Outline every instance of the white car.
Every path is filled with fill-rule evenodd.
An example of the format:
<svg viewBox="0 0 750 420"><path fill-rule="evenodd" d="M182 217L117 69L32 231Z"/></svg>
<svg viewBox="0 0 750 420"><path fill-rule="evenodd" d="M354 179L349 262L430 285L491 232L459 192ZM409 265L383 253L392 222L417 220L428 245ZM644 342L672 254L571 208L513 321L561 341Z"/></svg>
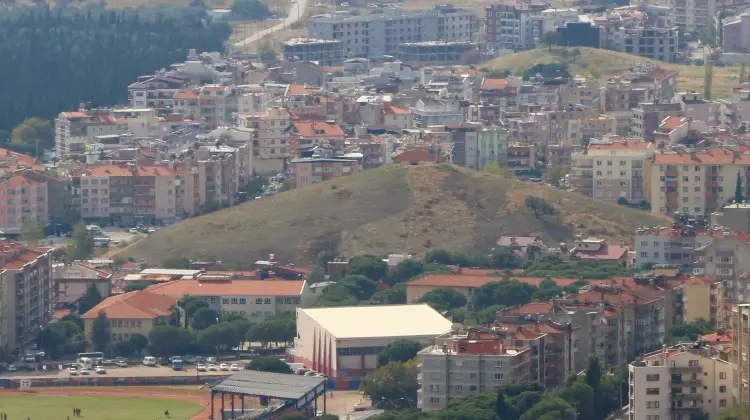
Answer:
<svg viewBox="0 0 750 420"><path fill-rule="evenodd" d="M70 367L69 370L70 375L73 376L77 376L78 374L78 370L74 367Z"/></svg>
<svg viewBox="0 0 750 420"><path fill-rule="evenodd" d="M230 369L232 371L239 371L241 370L238 364L231 364Z"/></svg>
<svg viewBox="0 0 750 420"><path fill-rule="evenodd" d="M97 368L96 366L95 372L98 374L107 374L107 370L102 366L98 366Z"/></svg>
<svg viewBox="0 0 750 420"><path fill-rule="evenodd" d="M219 369L217 365L213 364L209 364L207 367L208 371L218 371Z"/></svg>
<svg viewBox="0 0 750 420"><path fill-rule="evenodd" d="M7 368L8 372L15 372L17 371L17 367L16 369L15 365L11 364L10 366L9 364Z"/></svg>
<svg viewBox="0 0 750 420"><path fill-rule="evenodd" d="M206 365L202 364L197 364L196 369L197 371L201 372L205 372L207 370Z"/></svg>
<svg viewBox="0 0 750 420"><path fill-rule="evenodd" d="M229 369L229 365L224 363L222 363L221 365L220 363L219 369L222 371L228 371Z"/></svg>
<svg viewBox="0 0 750 420"><path fill-rule="evenodd" d="M86 376L90 374L88 373L90 373L88 369L84 368L83 368L81 369L80 370L80 374Z"/></svg>

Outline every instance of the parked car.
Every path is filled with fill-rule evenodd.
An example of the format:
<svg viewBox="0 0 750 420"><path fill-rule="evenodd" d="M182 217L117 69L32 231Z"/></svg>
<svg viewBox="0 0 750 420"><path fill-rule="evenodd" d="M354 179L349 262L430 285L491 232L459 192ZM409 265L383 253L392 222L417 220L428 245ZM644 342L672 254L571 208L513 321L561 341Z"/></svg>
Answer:
<svg viewBox="0 0 750 420"><path fill-rule="evenodd" d="M98 366L100 367L96 367L95 372L98 374L107 374L107 369L102 366Z"/></svg>
<svg viewBox="0 0 750 420"><path fill-rule="evenodd" d="M219 369L219 367L215 364L210 364L207 366L207 370L210 371L218 371Z"/></svg>
<svg viewBox="0 0 750 420"><path fill-rule="evenodd" d="M221 365L220 363L219 369L222 371L228 371L229 369L229 365L224 363L222 363Z"/></svg>
<svg viewBox="0 0 750 420"><path fill-rule="evenodd" d="M120 360L116 361L116 367L121 368L127 368L128 366L128 364L126 360Z"/></svg>
<svg viewBox="0 0 750 420"><path fill-rule="evenodd" d="M76 376L78 375L78 371L76 367L71 366L69 369L69 374L72 376Z"/></svg>
<svg viewBox="0 0 750 420"><path fill-rule="evenodd" d="M239 371L241 370L238 364L231 364L230 369L232 371Z"/></svg>
<svg viewBox="0 0 750 420"><path fill-rule="evenodd" d="M217 358L215 357L208 357L206 360L207 363L210 364L216 364L217 362Z"/></svg>
<svg viewBox="0 0 750 420"><path fill-rule="evenodd" d="M90 375L88 374L90 373L88 369L84 368L80 369L80 374L84 376Z"/></svg>
<svg viewBox="0 0 750 420"><path fill-rule="evenodd" d="M8 372L16 372L17 370L16 366L12 364L9 364L7 368Z"/></svg>
<svg viewBox="0 0 750 420"><path fill-rule="evenodd" d="M205 372L207 370L206 365L200 363L196 365L196 370L200 372Z"/></svg>

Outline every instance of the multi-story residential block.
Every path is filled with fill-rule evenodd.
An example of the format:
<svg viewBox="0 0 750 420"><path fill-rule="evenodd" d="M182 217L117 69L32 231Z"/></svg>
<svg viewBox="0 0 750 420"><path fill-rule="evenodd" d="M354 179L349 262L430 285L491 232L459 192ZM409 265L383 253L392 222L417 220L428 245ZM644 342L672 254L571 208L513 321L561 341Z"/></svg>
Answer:
<svg viewBox="0 0 750 420"><path fill-rule="evenodd" d="M345 58L343 51L343 45L341 40L329 40L305 38L296 38L281 43L282 54L285 60L290 61L300 60L303 61L314 61L323 66L338 66L342 65Z"/></svg>
<svg viewBox="0 0 750 420"><path fill-rule="evenodd" d="M646 164L653 154L655 149L653 143L632 141L620 141L616 140L608 143L592 143L586 150L571 154L572 185L580 192L598 199L616 201L623 198L632 203L639 203L645 199L646 195L644 190L645 170Z"/></svg>
<svg viewBox="0 0 750 420"><path fill-rule="evenodd" d="M190 81L186 76L175 73L164 73L142 76L138 77L136 82L128 86L131 107L138 109L148 108L161 111L171 110L174 105L175 94L182 88L186 87Z"/></svg>
<svg viewBox="0 0 750 420"><path fill-rule="evenodd" d="M739 15L725 18L722 23L723 33L723 51L729 53L746 53L750 52L750 13L746 12Z"/></svg>
<svg viewBox="0 0 750 420"><path fill-rule="evenodd" d="M581 144L586 144L594 139L602 139L603 137L616 134L618 121L617 119L611 116L600 114L600 115L584 117L575 119L569 121L569 131L568 138L580 140Z"/></svg>
<svg viewBox="0 0 750 420"><path fill-rule="evenodd" d="M412 128L413 124L412 115L409 109L399 107L388 104L383 106L383 124L387 129L404 130Z"/></svg>
<svg viewBox="0 0 750 420"><path fill-rule="evenodd" d="M611 14L595 19L595 23L603 27L605 39L604 45L608 48L648 58L670 62L674 62L677 52L678 28L674 22L673 8L669 7L640 3L614 8Z"/></svg>
<svg viewBox="0 0 750 420"><path fill-rule="evenodd" d="M496 50L508 50L517 51L535 48L541 41L544 28L544 19L541 12L549 7L547 3L539 1L531 1L512 4L493 4L485 8L485 40L487 47Z"/></svg>
<svg viewBox="0 0 750 420"><path fill-rule="evenodd" d="M509 77L505 79L484 78L479 89L479 98L482 103L496 105L503 109L516 109L517 105L517 94L521 84L520 78Z"/></svg>
<svg viewBox="0 0 750 420"><path fill-rule="evenodd" d="M203 85L197 88L184 88L177 91L174 95L174 112L183 115L188 116L195 121L198 121L209 126L218 126L231 124L232 120L232 115L238 111L238 100L240 92L235 90L233 86L217 85Z"/></svg>
<svg viewBox="0 0 750 420"><path fill-rule="evenodd" d="M629 390L628 419L687 419L694 415L703 415L709 418L717 418L724 409L734 404L732 394L732 363L709 356L707 349L677 348L668 348L645 355L643 359L629 363Z"/></svg>
<svg viewBox="0 0 750 420"><path fill-rule="evenodd" d="M421 42L410 42L400 44L397 56L400 61L416 64L426 65L449 64L465 64L474 60L479 51L475 42L465 41L423 41Z"/></svg>
<svg viewBox="0 0 750 420"><path fill-rule="evenodd" d="M705 231L693 230L682 228L661 227L655 228L644 227L636 229L634 241L635 247L635 265L640 268L649 265L667 265L681 267L692 270L693 263L698 259L695 250L711 244L715 239L713 235Z"/></svg>
<svg viewBox="0 0 750 420"><path fill-rule="evenodd" d="M733 89L734 94L732 99L718 99L717 101L720 105L720 124L728 128L735 130L739 129L743 124L750 120L750 84L746 83L743 85L738 86Z"/></svg>
<svg viewBox="0 0 750 420"><path fill-rule="evenodd" d="M52 278L52 260L50 248L36 247L29 247L17 242L2 239L0 243L0 300L0 347L10 350L21 350L35 341L39 331L51 321L55 295L55 288Z"/></svg>
<svg viewBox="0 0 750 420"><path fill-rule="evenodd" d="M456 164L476 170L480 170L492 161L505 166L507 160L508 132L504 127L492 126L485 126L476 123L457 126L446 126L446 131L450 133L452 142L451 153L451 161Z"/></svg>
<svg viewBox="0 0 750 420"><path fill-rule="evenodd" d="M716 328L723 328L726 323L724 307L725 303L724 285L722 281L705 276L689 276L684 280L682 285L683 307L683 321L687 323L693 323L701 319L708 321Z"/></svg>
<svg viewBox="0 0 750 420"><path fill-rule="evenodd" d="M526 174L536 168L536 157L534 145L515 142L508 143L507 162L507 167L512 170L517 174Z"/></svg>
<svg viewBox="0 0 750 420"><path fill-rule="evenodd" d="M679 92L675 98L678 104L680 104L682 111L682 115L695 121L701 121L710 126L714 126L719 125L719 120L720 104L716 102L705 100L702 93L696 92Z"/></svg>
<svg viewBox="0 0 750 420"><path fill-rule="evenodd" d="M78 208L82 217L88 220L109 220L126 222L159 220L164 221L174 221L182 211L178 208L179 184L178 172L166 167L125 165L101 165L89 167L73 175L72 185L73 191L73 205Z"/></svg>
<svg viewBox="0 0 750 420"><path fill-rule="evenodd" d="M92 343L93 329L96 318L102 313L107 316L111 335L110 346L124 341L128 341L134 335L139 334L148 337L149 332L154 328L161 325L168 325L173 317L173 309L177 303L177 298L154 293L144 290L140 290L109 297L81 316L84 322L84 331L88 343Z"/></svg>
<svg viewBox="0 0 750 420"><path fill-rule="evenodd" d="M750 360L743 356L750 352L750 304L746 303L740 303L731 305L730 320L730 333L732 341L731 346L731 357L730 358L733 362L732 387L732 391L734 395L734 403L739 404L750 404Z"/></svg>
<svg viewBox="0 0 750 420"><path fill-rule="evenodd" d="M655 103L641 103L632 109L632 123L631 127L633 136L644 140L645 141L653 142L655 138L655 132L659 127L660 123L667 117L672 116L679 117L683 116L682 106L678 103L664 103L659 102Z"/></svg>
<svg viewBox="0 0 750 420"><path fill-rule="evenodd" d="M574 343L576 339L574 328L571 324L564 324L540 317L536 317L532 315L505 315L498 313L494 327L505 330L509 339L514 340L517 347L529 347L532 351L530 370L530 381L536 382L546 389L554 389L562 385L567 377L575 373Z"/></svg>
<svg viewBox="0 0 750 420"><path fill-rule="evenodd" d="M192 280L176 280L152 286L146 289L150 293L167 296L178 300L184 296L189 295L202 299L213 309L219 313L226 314L240 315L252 320L261 320L270 316L294 313L299 308L308 303L311 298L309 287L304 280L267 279L259 280L226 280L224 276L219 276L221 280L213 280L210 275Z"/></svg>
<svg viewBox="0 0 750 420"><path fill-rule="evenodd" d="M414 106L409 109L412 115L412 119L414 127L419 128L424 128L435 125L452 125L463 124L465 120L465 113L458 100L419 99Z"/></svg>
<svg viewBox="0 0 750 420"><path fill-rule="evenodd" d="M293 187L299 187L329 180L354 174L362 170L362 165L359 159L355 158L341 157L322 157L314 156L310 157L293 159L289 162L290 179L293 183Z"/></svg>
<svg viewBox="0 0 750 420"><path fill-rule="evenodd" d="M629 80L612 79L600 87L601 107L601 112L614 117L618 119L618 127L622 127L629 126L633 114L632 109L637 107L641 103L649 103L654 101L656 94L653 90L647 87L634 84Z"/></svg>
<svg viewBox="0 0 750 420"><path fill-rule="evenodd" d="M289 141L289 135L288 130L291 124L290 112L285 108L273 107L267 108L262 112L257 114L239 114L238 119L238 125L242 128L253 129L253 145L255 157L254 165L256 173L262 174L274 172L282 172L288 159L292 157Z"/></svg>
<svg viewBox="0 0 750 420"><path fill-rule="evenodd" d="M435 338L450 332L453 323L425 303L413 305L390 305L297 309L297 334L292 355L292 361L303 363L310 368L335 378L337 388L347 387L373 371L377 366L377 355L386 346L400 339L408 339L423 343L432 342ZM368 324L368 328L361 327Z"/></svg>
<svg viewBox="0 0 750 420"><path fill-rule="evenodd" d="M693 265L693 273L697 275L703 275L722 281L725 289L725 299L730 302L744 302L750 299L750 262L750 235L734 233L726 231L722 232L713 231L714 240L709 244L695 250L695 261Z"/></svg>
<svg viewBox="0 0 750 420"><path fill-rule="evenodd" d="M429 41L472 41L477 28L477 18L474 12L455 8L450 5L440 5L431 10L411 12L393 8L385 8L382 14L356 15L343 13L316 15L308 19L309 38L340 41L342 43L344 56L380 57L384 55L397 55L401 43Z"/></svg>
<svg viewBox="0 0 750 420"><path fill-rule="evenodd" d="M723 206L720 212L715 212L710 215L711 218L710 223L711 226L720 227L724 230L733 232L750 233L750 204L744 203L733 203Z"/></svg>
<svg viewBox="0 0 750 420"><path fill-rule="evenodd" d="M87 110L83 109L73 112L61 112L55 120L55 146L58 159L63 160L70 158L82 158L86 151L86 146L94 141L97 135L99 136L118 133L121 129L113 117L108 110Z"/></svg>
<svg viewBox="0 0 750 420"><path fill-rule="evenodd" d="M726 148L712 148L691 153L679 151L655 154L649 165L650 173L647 180L647 192L653 214L672 214L677 211L690 214L708 214L718 210L733 198L738 174L746 180L750 166L750 155Z"/></svg>
<svg viewBox="0 0 750 420"><path fill-rule="evenodd" d="M5 173L0 173L0 210L0 230L7 234L19 234L22 226L27 221L37 221L45 225L50 221L48 209L49 203L47 182L40 182L29 178L24 175L13 175Z"/></svg>
<svg viewBox="0 0 750 420"><path fill-rule="evenodd" d="M339 150L343 149L344 144L344 132L340 126L333 120L322 121L310 120L304 121L298 120L291 123L289 147L293 156L310 156L314 148L318 146L335 150Z"/></svg>
<svg viewBox="0 0 750 420"><path fill-rule="evenodd" d="M418 407L427 412L440 410L457 399L479 392L492 392L504 385L529 383L531 379L530 369L532 354L530 347L520 348L511 346L512 341L509 332L481 327L469 327L467 332L451 333L437 338L434 344L420 351L417 356L420 361L420 373L418 377L421 382L421 387L418 392Z"/></svg>
<svg viewBox="0 0 750 420"><path fill-rule="evenodd" d="M665 6L671 8L674 14L674 22L683 32L692 33L700 33L706 30L709 24L713 24L717 11L717 4L716 0L651 0L647 2L659 6Z"/></svg>

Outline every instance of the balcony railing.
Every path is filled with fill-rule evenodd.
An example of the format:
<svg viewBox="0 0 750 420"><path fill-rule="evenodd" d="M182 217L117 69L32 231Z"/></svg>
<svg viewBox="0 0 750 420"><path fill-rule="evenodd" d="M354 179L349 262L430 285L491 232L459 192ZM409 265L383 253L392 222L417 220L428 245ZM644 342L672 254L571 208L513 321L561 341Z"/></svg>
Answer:
<svg viewBox="0 0 750 420"><path fill-rule="evenodd" d="M671 366L669 370L673 373L700 373L703 371L702 370L701 366Z"/></svg>

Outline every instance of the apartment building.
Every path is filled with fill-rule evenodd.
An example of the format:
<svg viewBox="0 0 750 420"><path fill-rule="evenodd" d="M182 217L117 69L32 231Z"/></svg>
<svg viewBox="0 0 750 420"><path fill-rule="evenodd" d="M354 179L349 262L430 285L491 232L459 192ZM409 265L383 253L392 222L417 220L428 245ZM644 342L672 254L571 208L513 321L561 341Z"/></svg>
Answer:
<svg viewBox="0 0 750 420"><path fill-rule="evenodd" d="M629 391L628 419L689 419L694 415L704 415L711 419L718 418L724 409L733 405L732 390L732 364L714 357L710 357L705 349L677 347L668 348L645 355L643 359L630 363L628 379Z"/></svg>
<svg viewBox="0 0 750 420"><path fill-rule="evenodd" d="M421 366L418 378L421 382L421 387L418 391L418 407L427 412L440 410L457 399L479 392L493 392L504 385L529 383L531 379L530 369L532 353L530 347L518 348L514 346L507 332L501 329L490 329L482 327L470 327L465 331L446 334L435 339L435 344L428 346L417 354Z"/></svg>
<svg viewBox="0 0 750 420"><path fill-rule="evenodd" d="M436 125L452 125L463 124L465 120L465 114L458 100L448 100L428 99L418 99L415 106L409 108L412 118L413 124L415 128L424 128Z"/></svg>
<svg viewBox="0 0 750 420"><path fill-rule="evenodd" d="M723 282L726 300L730 302L744 302L750 299L750 253L750 235L725 231L721 232L713 231L714 240L710 244L695 250L695 261L693 265L693 273L697 275L704 275Z"/></svg>
<svg viewBox="0 0 750 420"><path fill-rule="evenodd" d="M305 155L309 156L312 152L314 148L319 146L334 149L343 149L344 137L344 132L340 126L333 120L322 121L310 120L304 121L298 120L293 122L290 131L289 148L292 155L296 157Z"/></svg>
<svg viewBox="0 0 750 420"><path fill-rule="evenodd" d="M507 162L507 167L512 170L517 174L526 174L536 168L536 157L534 145L514 142L508 143Z"/></svg>
<svg viewBox="0 0 750 420"><path fill-rule="evenodd" d="M131 223L137 221L174 221L182 211L178 206L178 199L180 194L178 173L167 167L124 165L101 165L89 167L72 175L73 205L78 208L82 218L89 220L104 220Z"/></svg>
<svg viewBox="0 0 750 420"><path fill-rule="evenodd" d="M253 144L255 159L254 165L256 172L262 174L276 172L283 172L287 161L292 156L289 144L289 135L288 130L291 124L291 118L287 108L273 107L264 109L262 113L250 114L240 114L237 119L239 127L253 130Z"/></svg>
<svg viewBox="0 0 750 420"><path fill-rule="evenodd" d="M692 270L693 265L697 258L695 250L711 244L715 238L709 232L684 228L659 227L653 228L646 227L636 229L634 241L635 249L635 266L642 268L647 265L667 265L686 268ZM697 272L695 273L701 275L706 273Z"/></svg>
<svg viewBox="0 0 750 420"><path fill-rule="evenodd" d="M614 139L614 141L590 144L588 148L580 152L574 152L571 157L572 186L582 193L602 200L615 201L623 198L632 203L639 203L646 198L645 185L645 168L655 149L653 143Z"/></svg>
<svg viewBox="0 0 750 420"><path fill-rule="evenodd" d="M184 88L177 91L174 95L174 112L183 115L187 116L194 120L213 127L232 124L232 114L238 112L238 98L240 94L233 86L215 85L203 85L197 88Z"/></svg>
<svg viewBox="0 0 750 420"><path fill-rule="evenodd" d="M177 300L189 294L205 301L211 309L223 314L240 315L254 321L277 315L294 313L299 308L307 304L311 299L309 287L304 280L267 279L261 280L227 280L225 276L202 276L198 279L182 280L177 280L159 284L150 287L145 290L155 295L163 295Z"/></svg>
<svg viewBox="0 0 750 420"><path fill-rule="evenodd" d="M330 157L324 157L314 156L310 157L293 159L289 162L289 167L290 179L293 183L294 188L299 187L351 175L356 173L362 171L362 164L358 158L338 157L334 156Z"/></svg>
<svg viewBox="0 0 750 420"><path fill-rule="evenodd" d="M723 206L720 212L711 213L710 225L713 226L720 227L724 230L735 232L750 233L750 204L744 203L733 203Z"/></svg>
<svg viewBox="0 0 750 420"><path fill-rule="evenodd" d="M653 59L670 62L674 62L677 52L678 28L674 22L673 9L669 7L642 3L614 8L611 14L594 20L605 29L604 34L606 39L604 43L607 47L615 50Z"/></svg>
<svg viewBox="0 0 750 420"><path fill-rule="evenodd" d="M719 113L720 117L720 124L728 128L735 129L739 129L745 121L750 121L750 85L746 84L745 87L741 86L733 88L733 98L729 99L718 99L716 102L720 104L720 109Z"/></svg>
<svg viewBox="0 0 750 420"><path fill-rule="evenodd" d="M427 41L472 41L478 27L476 14L471 11L456 8L450 5L440 5L431 10L415 11L407 11L397 8L384 8L382 14L356 15L341 12L311 16L308 20L309 38L339 41L342 43L344 57L364 57L373 58L385 55L397 55L400 44Z"/></svg>
<svg viewBox="0 0 750 420"><path fill-rule="evenodd" d="M636 107L632 109L632 123L631 127L633 136L650 142L655 140L655 132L664 119L671 116L679 117L683 116L682 106L678 103L666 103L656 102L654 103L639 103Z"/></svg>
<svg viewBox="0 0 750 420"><path fill-rule="evenodd" d="M725 18L722 23L723 33L723 51L729 53L746 53L750 52L750 11L739 15Z"/></svg>
<svg viewBox="0 0 750 420"><path fill-rule="evenodd" d="M602 85L600 89L600 98L601 112L618 119L618 127L625 127L630 125L633 113L632 109L636 108L639 104L653 102L656 97L657 93L649 87L634 83L630 80L610 79L607 83Z"/></svg>
<svg viewBox="0 0 750 420"><path fill-rule="evenodd" d="M716 328L723 328L727 320L725 317L725 290L723 281L706 276L688 276L683 282L682 286L683 306L683 321L687 323L693 323L700 319L708 321Z"/></svg>
<svg viewBox="0 0 750 420"><path fill-rule="evenodd" d="M647 189L652 208L652 214L671 214L677 211L690 214L704 214L716 211L733 198L738 174L746 180L750 166L750 155L725 148L712 148L696 152L686 152L662 153L654 155L650 165L650 172Z"/></svg>
<svg viewBox="0 0 750 420"><path fill-rule="evenodd" d="M55 296L57 304L71 304L84 296L88 288L93 284L97 289L101 296L110 296L113 286L112 273L105 270L99 269L80 261L68 263L57 263L53 265L53 278L56 289Z"/></svg>
<svg viewBox="0 0 750 420"><path fill-rule="evenodd" d="M17 242L6 240L0 240L0 348L11 350L21 350L35 341L39 331L51 321L55 295L55 288L52 277L52 265L51 248L37 247L29 247Z"/></svg>
<svg viewBox="0 0 750 420"><path fill-rule="evenodd" d="M750 350L750 304L746 303L740 303L731 305L730 320L730 334L732 339L731 348L733 356L733 361L732 388L734 395L734 403L739 404L750 404L750 361L746 356Z"/></svg>
<svg viewBox="0 0 750 420"><path fill-rule="evenodd" d="M45 225L49 222L48 199L47 183L34 180L22 174L16 175L5 173L0 173L0 210L0 230L6 234L19 234L22 226L27 221L38 221Z"/></svg>
<svg viewBox="0 0 750 420"><path fill-rule="evenodd" d="M168 111L172 109L174 105L175 95L180 89L185 87L190 81L186 76L173 73L163 73L159 74L140 76L135 83L128 86L130 102L130 106L134 108L148 108L160 111Z"/></svg>
<svg viewBox="0 0 750 420"><path fill-rule="evenodd" d="M537 382L546 389L554 389L562 385L567 377L576 373L575 369L574 346L576 335L574 326L570 324L564 324L540 317L529 315L518 316L498 313L494 327L506 331L508 339L517 347L523 348L528 346L532 351L530 370L530 381Z"/></svg>
<svg viewBox="0 0 750 420"><path fill-rule="evenodd" d="M549 7L548 3L540 1L531 1L506 4L493 4L485 8L485 41L488 47L497 50L505 50L518 51L535 48L540 44L544 29L544 20L541 12Z"/></svg>
<svg viewBox="0 0 750 420"><path fill-rule="evenodd" d="M70 158L82 158L87 150L87 145L93 142L97 136L112 134L116 134L121 129L117 124L114 118L108 110L82 110L71 112L61 112L55 120L55 143L56 155L59 160L64 160Z"/></svg>
<svg viewBox="0 0 750 420"><path fill-rule="evenodd" d="M487 78L485 77L482 81L479 91L479 100L484 103L497 105L505 109L515 109L517 104L516 102L517 92L521 85L521 79L516 77L510 77L506 79Z"/></svg>
<svg viewBox="0 0 750 420"><path fill-rule="evenodd" d="M152 329L161 325L168 325L173 318L173 309L177 304L177 299L173 297L150 292L145 289L108 297L80 317L84 320L84 332L91 349L95 319L102 313L107 316L111 336L110 345L115 345L120 342L127 341L133 336L139 334L147 337Z"/></svg>
<svg viewBox="0 0 750 420"><path fill-rule="evenodd" d="M329 40L306 38L295 38L281 43L282 54L285 60L290 61L313 61L318 63L323 66L338 66L342 65L345 58L343 51L343 44L341 40Z"/></svg>

